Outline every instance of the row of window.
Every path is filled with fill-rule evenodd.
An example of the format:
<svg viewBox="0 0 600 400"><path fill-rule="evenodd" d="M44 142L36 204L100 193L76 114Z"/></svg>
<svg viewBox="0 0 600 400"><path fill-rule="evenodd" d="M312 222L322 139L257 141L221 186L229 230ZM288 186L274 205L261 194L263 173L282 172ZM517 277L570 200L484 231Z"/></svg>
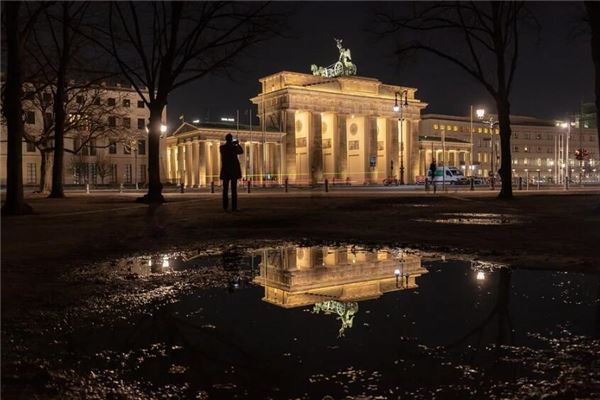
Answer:
<svg viewBox="0 0 600 400"><path fill-rule="evenodd" d="M74 149L82 148L81 149L79 154L86 156L93 156L97 155L97 148L95 139L91 139L89 142L82 146L80 141L76 138L74 144ZM146 140L137 140L137 154L142 155L146 155ZM108 154L117 154L117 141L110 141L108 148ZM32 152L36 152L36 147L34 143L28 142L26 144L26 152L30 153ZM132 149L133 145L123 144L123 154L131 154Z"/></svg>
<svg viewBox="0 0 600 400"><path fill-rule="evenodd" d="M42 95L43 101L49 103L52 101L52 94L45 91ZM131 108L131 100L126 98L122 99L121 106L125 108ZM29 100L33 100L35 96L35 92L31 91L27 91L25 94L25 99ZM76 98L76 104L85 104L85 96L79 94ZM116 106L116 98L107 98L107 106ZM93 105L101 105L101 97L96 97L93 101ZM137 108L144 108L145 104L143 100L137 100Z"/></svg>
<svg viewBox="0 0 600 400"><path fill-rule="evenodd" d="M93 184L104 183L118 183L118 169L117 164L112 164L107 170L99 170L96 164L89 163L84 165L76 167L73 172L73 180L75 184L83 184L88 181ZM37 167L36 163L27 163L26 172L26 183L31 185L38 184L37 171ZM132 174L132 164L125 164L123 170L123 177L122 182L126 184L131 184L136 182ZM146 182L146 165L142 164L138 166L137 182L142 184Z"/></svg>
<svg viewBox="0 0 600 400"><path fill-rule="evenodd" d="M25 115L25 123L30 124L36 124L36 116L35 112L31 111L27 111ZM143 118L137 118L137 129L142 130L146 128L146 120ZM109 116L107 120L109 127L117 127L117 118L114 116ZM122 126L125 128L131 128L131 117L122 117ZM48 121L52 121L52 114L46 112L45 117ZM69 118L71 119L77 117L74 115L70 115Z"/></svg>
<svg viewBox="0 0 600 400"><path fill-rule="evenodd" d="M454 125L445 125L433 124L433 130L443 130L449 132L469 132L469 129L467 127ZM492 128L487 128L478 127L473 129L473 133L492 133ZM494 133L499 134L499 130L500 129L496 128Z"/></svg>

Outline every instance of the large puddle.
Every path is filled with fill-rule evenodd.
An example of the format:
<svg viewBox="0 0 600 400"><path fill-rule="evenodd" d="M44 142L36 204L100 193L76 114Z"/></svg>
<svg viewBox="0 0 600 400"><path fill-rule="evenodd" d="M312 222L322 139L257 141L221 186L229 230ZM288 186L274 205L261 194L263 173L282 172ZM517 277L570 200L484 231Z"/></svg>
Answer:
<svg viewBox="0 0 600 400"><path fill-rule="evenodd" d="M516 270L483 262L421 260L420 255L397 249L364 250L356 246L287 246L246 252L234 252L213 255L184 253L131 258L110 263L111 268L142 278L219 267L229 271L226 286L182 292L168 302L128 318L78 330L68 339L79 381L69 390L93 398L119 394L126 398L149 398L173 395L178 398L342 399L347 398L395 399L400 398L536 398L554 392L553 398L600 397L597 338L600 332L599 276L537 270Z"/></svg>

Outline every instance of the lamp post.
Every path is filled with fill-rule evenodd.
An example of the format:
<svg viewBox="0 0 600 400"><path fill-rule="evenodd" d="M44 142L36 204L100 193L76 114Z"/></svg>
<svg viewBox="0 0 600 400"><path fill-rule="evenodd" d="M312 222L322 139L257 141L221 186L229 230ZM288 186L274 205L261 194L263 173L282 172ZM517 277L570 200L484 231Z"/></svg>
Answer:
<svg viewBox="0 0 600 400"><path fill-rule="evenodd" d="M495 156L494 151L495 147L493 131L494 129L494 125L500 121L494 119L491 114L485 121L485 109L477 109L476 112L478 119L482 120L482 122L489 124L490 132L490 141L491 145L490 154L491 181L491 190L495 190Z"/></svg>
<svg viewBox="0 0 600 400"><path fill-rule="evenodd" d="M404 90L401 92L395 92L395 101L393 109L396 112L400 112L400 116L398 120L399 130L400 163L399 168L399 184L404 186L404 153L403 130L403 108L408 106L408 90ZM400 104L398 101L398 96L400 96Z"/></svg>
<svg viewBox="0 0 600 400"><path fill-rule="evenodd" d="M566 136L564 155L564 190L568 190L569 188L570 167L569 162L569 144L571 132L571 127L573 123L569 121L570 122L564 122L560 124L560 127L567 129Z"/></svg>

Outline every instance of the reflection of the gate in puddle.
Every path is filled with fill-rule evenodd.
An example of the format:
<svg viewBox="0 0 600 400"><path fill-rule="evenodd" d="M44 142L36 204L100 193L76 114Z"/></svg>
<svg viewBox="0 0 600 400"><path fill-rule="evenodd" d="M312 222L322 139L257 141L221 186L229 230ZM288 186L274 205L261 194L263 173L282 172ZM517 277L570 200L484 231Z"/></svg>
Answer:
<svg viewBox="0 0 600 400"><path fill-rule="evenodd" d="M416 288L416 278L427 272L421 265L420 257L410 254L395 255L390 249L374 250L360 250L353 246L335 247L320 246L308 247L289 246L276 249L262 250L262 262L260 266L260 275L255 278L255 282L266 288L263 300L281 307L290 308L310 305L327 301L352 302L377 298L388 292L404 289Z"/></svg>

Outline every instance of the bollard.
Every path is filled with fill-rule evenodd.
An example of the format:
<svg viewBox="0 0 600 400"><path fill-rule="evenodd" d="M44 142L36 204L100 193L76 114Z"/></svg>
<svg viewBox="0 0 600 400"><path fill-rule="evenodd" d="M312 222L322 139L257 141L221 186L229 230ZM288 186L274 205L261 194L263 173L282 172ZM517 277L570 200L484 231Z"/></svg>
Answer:
<svg viewBox="0 0 600 400"><path fill-rule="evenodd" d="M523 189L522 181L522 177L519 177L518 180L518 189L521 190Z"/></svg>
<svg viewBox="0 0 600 400"><path fill-rule="evenodd" d="M123 183L120 183L119 188L119 193L123 193Z"/></svg>
<svg viewBox="0 0 600 400"><path fill-rule="evenodd" d="M247 193L251 193L251 180L248 180L247 185Z"/></svg>
<svg viewBox="0 0 600 400"><path fill-rule="evenodd" d="M429 190L429 185L427 177L425 180L425 191L428 192Z"/></svg>
<svg viewBox="0 0 600 400"><path fill-rule="evenodd" d="M474 178L472 177L470 177L470 190L473 191L474 191Z"/></svg>
<svg viewBox="0 0 600 400"><path fill-rule="evenodd" d="M86 183L86 194L90 194L90 187L89 183Z"/></svg>
<svg viewBox="0 0 600 400"><path fill-rule="evenodd" d="M211 189L211 193L215 193L215 188L214 181L211 181L211 186L210 184Z"/></svg>
<svg viewBox="0 0 600 400"><path fill-rule="evenodd" d="M183 195L184 191L184 183L182 183L184 182L180 183L180 193L182 193Z"/></svg>
<svg viewBox="0 0 600 400"><path fill-rule="evenodd" d="M288 190L288 178L286 176L284 183L285 187L285 191L287 194Z"/></svg>
<svg viewBox="0 0 600 400"><path fill-rule="evenodd" d="M324 181L325 187L325 192L328 192L329 190L329 184L328 179L325 179L325 183Z"/></svg>
<svg viewBox="0 0 600 400"><path fill-rule="evenodd" d="M540 175L540 171L537 171L538 178L537 185L537 190L540 190L540 180L541 176Z"/></svg>

